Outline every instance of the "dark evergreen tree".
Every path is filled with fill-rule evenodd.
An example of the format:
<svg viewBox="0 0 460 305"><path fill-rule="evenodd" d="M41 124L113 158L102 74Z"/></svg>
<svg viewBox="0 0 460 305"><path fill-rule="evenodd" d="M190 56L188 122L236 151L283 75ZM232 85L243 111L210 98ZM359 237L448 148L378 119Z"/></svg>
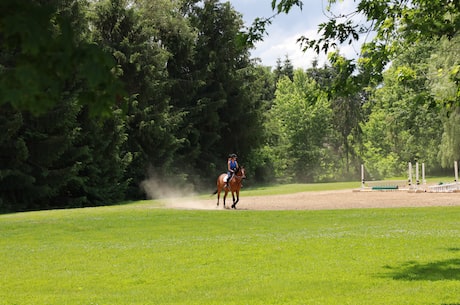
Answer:
<svg viewBox="0 0 460 305"><path fill-rule="evenodd" d="M24 187L34 183L34 179L30 174L30 166L27 162L29 152L21 131L23 124L23 118L22 113L14 109L8 105L2 105L0 108L0 127L3 131L0 136L0 212L4 212L18 210L23 210L27 207L28 203L22 200L30 194L24 194Z"/></svg>
<svg viewBox="0 0 460 305"><path fill-rule="evenodd" d="M76 195L77 198L81 198L80 202L75 202L73 206L91 206L106 205L119 202L125 199L128 185L130 180L125 177L126 171L131 161L131 153L123 150L127 137L123 117L120 111L115 111L110 118L102 120L96 120L89 113L88 108L83 108L78 115L78 119L80 131L75 143L75 149L79 152L76 161L79 165L79 171L74 183L69 186L69 191Z"/></svg>
<svg viewBox="0 0 460 305"><path fill-rule="evenodd" d="M56 1L43 1L33 0L27 1L5 0L0 2L0 104L8 103L17 109L29 111L35 113L43 113L61 102L62 92L71 93L78 97L77 101L81 104L89 105L93 111L99 113L110 112L110 107L121 95L120 84L111 71L115 64L108 54L104 52L97 46L82 38L82 29L84 25L82 14L83 1L62 0Z"/></svg>
<svg viewBox="0 0 460 305"><path fill-rule="evenodd" d="M149 7L145 6L140 7L131 5L125 0L102 1L97 4L93 21L95 28L95 39L105 46L115 57L119 65L120 78L125 85L125 89L131 97L127 111L127 131L128 137L126 151L131 152L133 160L127 171L127 177L132 178L128 197L133 198L141 198L143 195L139 187L140 183L146 178L148 169L153 168L161 173L167 173L171 168L174 154L180 144L175 135L181 119L180 114L173 113L166 93L168 85L166 70L168 55L157 35L158 30L154 26L154 22L146 18ZM161 11L155 12L149 11L156 14L157 18L169 11ZM144 15L140 15L140 9L144 9Z"/></svg>
<svg viewBox="0 0 460 305"><path fill-rule="evenodd" d="M199 157L192 160L192 167L198 169L201 175L210 179L215 179L214 175L224 170L226 157L229 152L236 152L243 158L248 155L252 148L257 147L261 140L258 136L262 133L260 107L261 99L259 94L252 91L251 84L256 74L250 61L247 47L240 44L237 39L243 24L240 14L234 11L229 3L221 3L215 0L204 1L204 6L194 6L191 11L190 18L191 25L196 28L198 34L193 69L193 73L198 85L190 105L188 120L189 124L188 147L184 147L190 154Z"/></svg>
<svg viewBox="0 0 460 305"><path fill-rule="evenodd" d="M200 178L195 169L195 163L200 157L200 150L195 143L196 131L192 126L191 118L194 111L196 93L201 83L194 61L195 61L197 37L196 29L191 26L188 19L193 11L194 1L175 1L165 0L153 1L143 0L142 3L144 18L148 18L156 32L156 36L161 42L163 49L167 51L167 61L166 65L167 81L164 88L173 112L180 116L180 120L176 120L176 127L175 132L180 146L174 151L173 164L167 173L161 175L175 176L175 183L188 183L199 184Z"/></svg>
<svg viewBox="0 0 460 305"><path fill-rule="evenodd" d="M283 63L283 65L282 74L288 76L291 81L293 81L294 75L294 67L291 61L288 56L287 54Z"/></svg>
<svg viewBox="0 0 460 305"><path fill-rule="evenodd" d="M79 108L74 102L68 101L55 106L53 109L42 115L36 116L26 113L13 112L8 106L1 107L3 116L10 115L15 119L8 124L11 131L8 137L16 139L10 143L4 141L1 149L2 153L2 173L1 178L2 198L4 209L9 211L45 209L68 206L71 201L72 193L67 200L61 201L62 197L67 191L67 187L78 173L79 165L67 157L73 150L72 146L78 133L78 128L76 117Z"/></svg>
<svg viewBox="0 0 460 305"><path fill-rule="evenodd" d="M273 71L275 80L275 85L281 77L284 76L283 72L283 68L281 58L278 57L276 63L276 65Z"/></svg>
<svg viewBox="0 0 460 305"><path fill-rule="evenodd" d="M83 199L73 192L71 185L80 180L79 172L83 165L80 158L81 152L73 146L79 136L80 128L76 118L81 107L79 104L90 104L91 109L99 113L107 111L107 100L113 103L115 95L119 94L118 84L109 69L113 67L104 52L88 42L84 37L86 23L82 11L82 2L62 0L48 3L38 1L18 2L7 1L2 3L0 23L0 92L2 125L9 131L4 134L0 147L1 163L1 210L10 211L41 209L74 206ZM13 108L29 109L21 112Z"/></svg>

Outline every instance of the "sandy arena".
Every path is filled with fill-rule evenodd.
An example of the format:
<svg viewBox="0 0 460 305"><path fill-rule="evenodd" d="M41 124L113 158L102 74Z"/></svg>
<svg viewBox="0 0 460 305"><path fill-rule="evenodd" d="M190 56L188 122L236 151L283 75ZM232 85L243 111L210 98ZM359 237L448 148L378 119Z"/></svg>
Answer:
<svg viewBox="0 0 460 305"><path fill-rule="evenodd" d="M260 196L245 196L244 191L240 192L240 201L236 207L240 210L310 210L335 209L376 208L414 207L439 206L460 206L460 193L411 193L404 191L383 191L353 192L353 190L306 192L284 195ZM177 198L168 202L167 206L171 208L196 209L216 209L217 194L209 199L198 200L180 199ZM226 200L227 208L231 205L231 193ZM219 208L223 208L222 196Z"/></svg>

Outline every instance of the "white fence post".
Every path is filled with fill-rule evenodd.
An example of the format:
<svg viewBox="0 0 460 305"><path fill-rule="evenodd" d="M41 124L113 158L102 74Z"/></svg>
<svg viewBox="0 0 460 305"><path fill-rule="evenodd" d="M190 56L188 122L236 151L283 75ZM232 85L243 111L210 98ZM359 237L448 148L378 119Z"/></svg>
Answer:
<svg viewBox="0 0 460 305"><path fill-rule="evenodd" d="M425 172L425 163L422 163L422 181L423 185L426 185Z"/></svg>
<svg viewBox="0 0 460 305"><path fill-rule="evenodd" d="M456 190L460 189L459 188L458 181L458 162L456 161L454 161L454 166L455 178Z"/></svg>
<svg viewBox="0 0 460 305"><path fill-rule="evenodd" d="M410 161L408 164L408 179L409 187L413 186L412 185L412 165Z"/></svg>

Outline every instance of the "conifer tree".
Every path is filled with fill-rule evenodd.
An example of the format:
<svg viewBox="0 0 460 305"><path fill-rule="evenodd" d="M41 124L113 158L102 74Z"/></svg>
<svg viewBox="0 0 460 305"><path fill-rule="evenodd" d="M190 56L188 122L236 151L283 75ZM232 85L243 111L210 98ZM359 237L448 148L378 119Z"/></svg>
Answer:
<svg viewBox="0 0 460 305"><path fill-rule="evenodd" d="M126 111L126 132L128 136L125 146L125 150L131 153L132 160L125 175L131 179L128 195L131 198L142 198L143 195L139 187L142 181L147 178L148 169L152 168L161 173L166 173L170 170L174 154L180 144L176 136L181 116L173 111L167 95L168 82L166 70L168 54L163 46L158 34L161 29L155 27L156 21L170 11L161 9L155 11L156 6L164 1L155 2L150 7L147 2L141 2L135 6L124 0L106 0L96 4L93 18L94 32L94 38L108 50L115 57L118 64L120 77L130 98Z"/></svg>
<svg viewBox="0 0 460 305"><path fill-rule="evenodd" d="M4 124L9 125L11 131L7 137L15 139L10 143L3 141L2 154L2 169L1 182L3 207L9 211L44 209L66 206L69 201L61 201L61 196L67 192L67 188L78 172L78 164L67 158L68 154L73 151L73 144L78 133L78 126L76 120L76 116L79 107L73 102L68 100L57 105L51 110L39 116L35 116L26 112L21 113L9 110L7 105L2 107L2 111ZM6 123L5 115L11 115L15 118L12 122Z"/></svg>

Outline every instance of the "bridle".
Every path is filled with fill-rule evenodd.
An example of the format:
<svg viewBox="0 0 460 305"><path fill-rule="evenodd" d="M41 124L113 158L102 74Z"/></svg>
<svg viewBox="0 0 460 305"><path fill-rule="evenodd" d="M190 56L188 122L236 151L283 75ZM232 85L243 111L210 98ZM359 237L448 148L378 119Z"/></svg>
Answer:
<svg viewBox="0 0 460 305"><path fill-rule="evenodd" d="M235 172L233 176L234 178L239 180L240 181L245 178L246 178L245 173L245 171L243 167L238 167L237 171ZM238 174L241 173L241 175Z"/></svg>

